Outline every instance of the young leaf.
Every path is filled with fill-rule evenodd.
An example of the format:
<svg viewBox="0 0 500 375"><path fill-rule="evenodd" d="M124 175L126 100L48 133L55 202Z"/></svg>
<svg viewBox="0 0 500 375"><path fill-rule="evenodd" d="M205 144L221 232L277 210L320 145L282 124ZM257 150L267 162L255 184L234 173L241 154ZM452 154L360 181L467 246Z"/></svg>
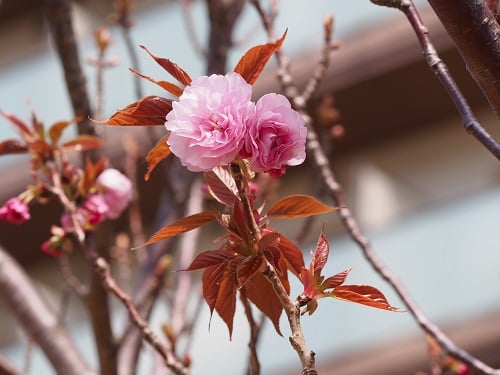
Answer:
<svg viewBox="0 0 500 375"><path fill-rule="evenodd" d="M98 138L93 136L82 134L69 141L64 143L61 147L67 151L86 151L95 149L101 147L104 143Z"/></svg>
<svg viewBox="0 0 500 375"><path fill-rule="evenodd" d="M26 153L28 149L26 145L18 140L14 139L10 139L4 141L0 143L0 155L15 154L17 154Z"/></svg>
<svg viewBox="0 0 500 375"><path fill-rule="evenodd" d="M281 199L272 205L266 215L280 218L284 218L288 219L306 217L330 212L336 209L326 205L311 196L303 195L292 195Z"/></svg>
<svg viewBox="0 0 500 375"><path fill-rule="evenodd" d="M220 167L215 167L212 171L204 173L205 179L207 183L210 194L220 203L232 208L238 198L237 194L237 190L235 182L230 173L226 168Z"/></svg>
<svg viewBox="0 0 500 375"><path fill-rule="evenodd" d="M64 130L71 122L69 121L61 121L54 124L49 128L48 133L50 139L53 145L57 144Z"/></svg>
<svg viewBox="0 0 500 375"><path fill-rule="evenodd" d="M399 309L390 305L385 296L377 289L371 286L365 285L342 285L337 287L331 292L327 294L339 299L340 299L365 305L385 310L394 311L398 311Z"/></svg>
<svg viewBox="0 0 500 375"><path fill-rule="evenodd" d="M262 273L256 273L245 285L243 288L244 292L250 301L270 319L274 326L278 334L282 335L279 326L279 321L283 308L281 303L272 285L265 277ZM282 277L279 277L288 294L290 289L286 274Z"/></svg>
<svg viewBox="0 0 500 375"><path fill-rule="evenodd" d="M230 340L232 336L233 323L236 306L236 294L237 290L236 286L236 282L234 279L234 275L230 274L222 279L219 288L218 293L216 298L215 309L220 316L226 324L228 328L229 332Z"/></svg>
<svg viewBox="0 0 500 375"><path fill-rule="evenodd" d="M147 171L144 178L148 182L151 173L160 161L168 157L171 152L167 142L169 135L169 133L160 139L157 143L150 151L146 157L147 164L148 166Z"/></svg>
<svg viewBox="0 0 500 375"><path fill-rule="evenodd" d="M212 266L220 264L225 262L234 257L235 256L228 253L228 252L217 250L210 250L201 253L196 256L188 268L187 268L182 271L188 271L195 270Z"/></svg>
<svg viewBox="0 0 500 375"><path fill-rule="evenodd" d="M224 276L224 272L226 268L226 263L222 263L217 265L207 267L204 272L202 278L202 290L203 296L209 307L211 315L215 307L220 286L220 282Z"/></svg>
<svg viewBox="0 0 500 375"><path fill-rule="evenodd" d="M278 247L279 250L287 262L288 264L288 268L298 277L301 271L304 266L303 254L300 248L297 247L294 243L284 236L280 235Z"/></svg>
<svg viewBox="0 0 500 375"><path fill-rule="evenodd" d="M210 211L205 211L182 218L178 220L172 224L166 226L155 233L147 242L140 246L141 247L149 245L163 239L176 236L180 234L197 228L214 220L216 216L216 212L208 210Z"/></svg>
<svg viewBox="0 0 500 375"><path fill-rule="evenodd" d="M18 129L20 133L23 138L26 136L33 136L34 132L30 129L28 125L26 124L16 116L14 114L4 111L0 110L0 114L2 115L14 125Z"/></svg>
<svg viewBox="0 0 500 375"><path fill-rule="evenodd" d="M132 68L129 68L130 71L138 76L151 82L159 86L168 92L177 97L179 97L182 95L183 89L173 83L166 81L158 81L150 77L143 74Z"/></svg>
<svg viewBox="0 0 500 375"><path fill-rule="evenodd" d="M263 264L263 258L260 256L251 256L249 257L243 257L240 263L238 263L236 271L236 276L237 284L238 288L242 288L259 270Z"/></svg>
<svg viewBox="0 0 500 375"><path fill-rule="evenodd" d="M239 73L249 84L253 84L257 79L273 53L279 50L286 36L287 32L286 30L281 38L274 42L256 46L247 51L234 68L234 72Z"/></svg>
<svg viewBox="0 0 500 375"><path fill-rule="evenodd" d="M172 108L172 100L157 96L148 96L135 102L116 112L107 120L98 122L106 125L129 126L147 126L164 125L166 116Z"/></svg>
<svg viewBox="0 0 500 375"><path fill-rule="evenodd" d="M176 64L170 60L165 58L161 58L156 56L149 51L146 47L141 45L140 47L146 51L153 59L169 73L176 79L181 83L185 85L189 85L192 80L188 73L186 72Z"/></svg>
<svg viewBox="0 0 500 375"><path fill-rule="evenodd" d="M325 280L324 280L322 284L322 288L323 290L336 288L345 282L345 280L351 270L350 268L336 274L336 275L329 277Z"/></svg>
<svg viewBox="0 0 500 375"><path fill-rule="evenodd" d="M313 272L313 275L317 277L320 276L322 270L326 264L328 259L329 251L329 244L327 238L324 236L322 228L311 263L312 268Z"/></svg>

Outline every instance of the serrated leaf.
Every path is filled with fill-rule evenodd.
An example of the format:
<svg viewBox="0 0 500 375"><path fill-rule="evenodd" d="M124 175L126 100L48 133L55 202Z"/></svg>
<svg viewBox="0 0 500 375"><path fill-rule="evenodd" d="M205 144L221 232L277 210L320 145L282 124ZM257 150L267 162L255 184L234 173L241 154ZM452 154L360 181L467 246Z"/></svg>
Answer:
<svg viewBox="0 0 500 375"><path fill-rule="evenodd" d="M238 263L236 271L236 276L237 284L238 288L242 288L247 282L249 280L257 273L263 264L263 258L259 256L251 256L249 257L244 257L241 262Z"/></svg>
<svg viewBox="0 0 500 375"><path fill-rule="evenodd" d="M343 300L357 303L372 307L390 311L398 311L399 309L390 305L383 293L374 287L366 285L342 285L337 287L327 295Z"/></svg>
<svg viewBox="0 0 500 375"><path fill-rule="evenodd" d="M304 266L304 261L303 254L300 248L295 245L294 243L284 236L281 235L279 241L278 248L281 253L286 260L291 271L298 277L301 271Z"/></svg>
<svg viewBox="0 0 500 375"><path fill-rule="evenodd" d="M228 252L216 250L211 250L200 253L193 260L189 267L182 271L188 271L195 270L212 266L220 264L225 262L235 256L228 253Z"/></svg>
<svg viewBox="0 0 500 375"><path fill-rule="evenodd" d="M350 268L340 272L333 276L326 278L322 284L322 288L323 290L336 288L344 283L351 269Z"/></svg>
<svg viewBox="0 0 500 375"><path fill-rule="evenodd" d="M211 314L213 313L217 299L218 292L220 287L220 282L224 275L224 271L226 267L225 263L220 263L222 264L207 267L204 272L202 278L202 288L203 296L209 307Z"/></svg>
<svg viewBox="0 0 500 375"><path fill-rule="evenodd" d="M172 108L172 100L157 96L149 96L137 101L114 113L109 119L98 122L106 125L125 126L151 126L164 125L166 120L165 118Z"/></svg>
<svg viewBox="0 0 500 375"><path fill-rule="evenodd" d="M30 136L34 135L34 132L30 129L28 125L26 124L16 116L14 114L4 111L0 111L1 116L2 115L14 125L19 131L22 137L23 136Z"/></svg>
<svg viewBox="0 0 500 375"><path fill-rule="evenodd" d="M91 150L102 147L103 143L99 138L94 136L82 134L67 142L61 145L61 148L67 151L86 151Z"/></svg>
<svg viewBox="0 0 500 375"><path fill-rule="evenodd" d="M4 141L0 143L0 155L17 154L26 153L28 150L27 146L23 143L18 140L14 139L10 139Z"/></svg>
<svg viewBox="0 0 500 375"><path fill-rule="evenodd" d="M249 84L253 84L257 79L272 55L279 50L287 34L287 29L279 40L274 42L256 46L249 49L239 61L235 67L233 72L239 73Z"/></svg>
<svg viewBox="0 0 500 375"><path fill-rule="evenodd" d="M265 277L262 273L256 273L253 278L248 281L243 288L246 296L252 303L270 319L279 335L282 335L280 330L279 323L280 318L283 308L281 303L272 285ZM288 294L290 289L286 274L280 278L280 279Z"/></svg>
<svg viewBox="0 0 500 375"><path fill-rule="evenodd" d="M181 83L185 85L189 85L192 80L188 73L179 66L170 60L166 58L157 57L149 51L146 47L141 45L140 47L146 51L152 58L170 74L177 80Z"/></svg>
<svg viewBox="0 0 500 375"><path fill-rule="evenodd" d="M208 210L182 218L178 220L172 224L166 226L155 233L147 242L140 246L141 247L146 246L161 240L179 235L179 234L195 229L204 225L214 220L217 214L214 211Z"/></svg>
<svg viewBox="0 0 500 375"><path fill-rule="evenodd" d="M130 71L136 75L153 83L159 86L168 92L177 97L181 96L183 91L180 87L173 83L166 81L159 81L152 78L148 76L143 74L132 68L129 68Z"/></svg>
<svg viewBox="0 0 500 375"><path fill-rule="evenodd" d="M61 122L57 122L50 127L48 131L48 134L51 141L53 145L57 144L62 134L62 133L71 122L69 121L59 121Z"/></svg>
<svg viewBox="0 0 500 375"><path fill-rule="evenodd" d="M273 217L289 219L306 217L316 215L327 213L336 209L326 205L315 198L307 195L292 195L281 199L272 205L266 214Z"/></svg>
<svg viewBox="0 0 500 375"><path fill-rule="evenodd" d="M151 173L156 166L157 166L159 162L168 157L171 153L170 147L168 146L167 142L169 135L169 133L160 139L155 146L151 149L146 157L147 164L148 166L147 171L144 178L148 182Z"/></svg>
<svg viewBox="0 0 500 375"><path fill-rule="evenodd" d="M221 167L215 167L212 171L204 173L205 179L207 183L210 194L220 203L232 208L238 198L236 185L232 177L230 172L225 168Z"/></svg>
<svg viewBox="0 0 500 375"><path fill-rule="evenodd" d="M320 275L322 270L326 264L328 260L329 252L329 244L327 239L324 235L322 229L318 240L314 254L312 259L311 264L313 271L313 275L317 277Z"/></svg>
<svg viewBox="0 0 500 375"><path fill-rule="evenodd" d="M232 336L233 327L233 323L236 306L236 291L237 293L236 283L233 275L229 275L224 277L220 283L219 289L216 298L215 309L220 316L226 324L228 328L229 332L230 340Z"/></svg>

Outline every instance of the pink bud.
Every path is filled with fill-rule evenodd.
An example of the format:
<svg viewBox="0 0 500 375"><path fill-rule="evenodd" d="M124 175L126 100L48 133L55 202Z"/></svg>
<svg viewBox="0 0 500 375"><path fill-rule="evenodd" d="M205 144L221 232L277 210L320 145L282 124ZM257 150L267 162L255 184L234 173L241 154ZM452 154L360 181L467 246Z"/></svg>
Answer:
<svg viewBox="0 0 500 375"><path fill-rule="evenodd" d="M108 168L99 175L96 182L104 188L101 194L104 201L108 208L106 215L107 218L113 219L118 218L123 211L128 205L132 198L132 185L130 181L127 177L117 170L112 168Z"/></svg>
<svg viewBox="0 0 500 375"><path fill-rule="evenodd" d="M17 196L8 200L3 207L0 208L0 219L12 223L16 224L20 224L30 219L29 207L25 202L21 201Z"/></svg>

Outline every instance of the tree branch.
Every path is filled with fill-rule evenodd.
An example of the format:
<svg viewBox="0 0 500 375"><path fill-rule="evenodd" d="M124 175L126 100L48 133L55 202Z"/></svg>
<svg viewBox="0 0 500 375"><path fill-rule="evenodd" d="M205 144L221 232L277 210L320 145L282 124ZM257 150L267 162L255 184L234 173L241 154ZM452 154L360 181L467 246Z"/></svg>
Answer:
<svg viewBox="0 0 500 375"><path fill-rule="evenodd" d="M49 308L36 290L29 278L14 259L0 247L0 288L7 306L11 309L25 331L40 347L47 357L57 373L61 375L72 374L95 374L84 361L68 335L58 324L58 318Z"/></svg>
<svg viewBox="0 0 500 375"><path fill-rule="evenodd" d="M5 375L23 375L25 374L21 372L14 367L9 363L7 359L0 354L0 374Z"/></svg>
<svg viewBox="0 0 500 375"><path fill-rule="evenodd" d="M426 61L429 67L436 75L452 99L462 119L463 125L466 131L477 139L489 151L500 161L500 146L496 140L482 127L473 114L468 104L453 78L449 73L446 65L439 57L428 35L428 31L420 17L412 0L370 0L375 4L394 8L398 9L404 13L415 32L425 56ZM498 37L499 45L497 56L499 65L496 78L496 83L500 100L500 58L500 31ZM488 49L484 44L481 48Z"/></svg>
<svg viewBox="0 0 500 375"><path fill-rule="evenodd" d="M61 62L64 73L68 94L70 98L75 116L79 118L78 125L80 134L95 134L94 126L90 120L92 113L87 91L85 79L81 66L78 51L76 40L73 28L71 13L71 2L68 0L45 0L45 12L49 27L51 31L53 40Z"/></svg>
<svg viewBox="0 0 500 375"><path fill-rule="evenodd" d="M454 41L472 77L473 77L499 118L500 118L500 26L484 0L429 0L429 3Z"/></svg>

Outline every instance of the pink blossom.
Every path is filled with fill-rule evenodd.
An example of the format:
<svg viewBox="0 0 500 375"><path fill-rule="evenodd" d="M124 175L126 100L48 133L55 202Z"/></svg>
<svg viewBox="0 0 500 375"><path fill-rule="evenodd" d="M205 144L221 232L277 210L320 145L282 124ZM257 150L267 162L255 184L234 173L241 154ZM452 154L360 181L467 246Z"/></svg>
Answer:
<svg viewBox="0 0 500 375"><path fill-rule="evenodd" d="M127 177L117 170L112 168L108 168L101 173L97 178L96 183L104 188L102 192L101 191L103 201L108 207L107 213L105 213L105 217L113 219L118 218L123 211L128 205L132 198L132 185L130 181ZM94 204L97 211L95 213L99 214L103 202L89 202ZM97 200L97 197L93 199Z"/></svg>
<svg viewBox="0 0 500 375"><path fill-rule="evenodd" d="M286 165L293 166L301 164L305 159L305 146L307 131L304 120L300 114L291 108L289 101L284 96L277 94L266 94L257 101L255 118L248 130L242 155L246 157L251 157L250 164L253 171L260 172L267 172L272 176L278 177L285 173Z"/></svg>
<svg viewBox="0 0 500 375"><path fill-rule="evenodd" d="M92 226L97 224L104 220L105 218L110 217L110 207L104 197L104 193L97 193L89 196L83 205L83 209L88 223ZM120 211L116 217L122 212Z"/></svg>
<svg viewBox="0 0 500 375"><path fill-rule="evenodd" d="M12 223L16 224L20 224L30 219L30 216L28 204L22 201L17 197L15 197L8 200L3 207L0 208L0 219Z"/></svg>
<svg viewBox="0 0 500 375"><path fill-rule="evenodd" d="M208 171L218 166L230 163L238 154L243 144L247 125L254 115L255 105L251 101L252 87L239 74L232 72L224 76L220 75L202 76L192 81L191 85L185 88L178 102L174 102L172 110L167 114L165 126L171 133L167 142L171 150L190 171Z"/></svg>

